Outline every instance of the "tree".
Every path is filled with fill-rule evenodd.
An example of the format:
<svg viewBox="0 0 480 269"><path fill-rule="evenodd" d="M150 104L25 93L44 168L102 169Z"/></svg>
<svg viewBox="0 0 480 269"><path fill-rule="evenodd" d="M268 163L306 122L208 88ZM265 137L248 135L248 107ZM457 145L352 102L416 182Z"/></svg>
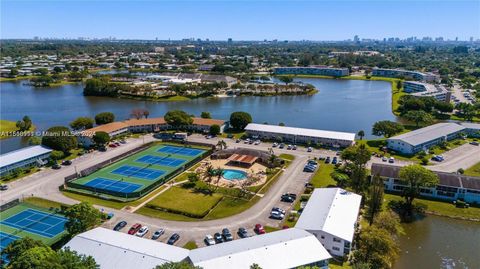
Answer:
<svg viewBox="0 0 480 269"><path fill-rule="evenodd" d="M61 73L62 72L62 68L57 66L56 65L53 69L53 72L57 73Z"/></svg>
<svg viewBox="0 0 480 269"><path fill-rule="evenodd" d="M215 170L213 166L209 165L208 165L205 170L204 169L203 175L206 179L207 182L211 182L216 173L215 174Z"/></svg>
<svg viewBox="0 0 480 269"><path fill-rule="evenodd" d="M59 261L59 262L62 266L62 268L67 269L95 269L100 268L98 264L96 262L93 257L84 255L85 254L79 254L75 251L70 250L68 247L64 249L60 249L57 253Z"/></svg>
<svg viewBox="0 0 480 269"><path fill-rule="evenodd" d="M110 137L108 133L102 131L98 131L97 133L96 131L92 138L96 145L103 145L107 144L110 140Z"/></svg>
<svg viewBox="0 0 480 269"><path fill-rule="evenodd" d="M92 118L86 117L79 117L70 123L70 127L74 130L82 130L89 129L93 127L94 121Z"/></svg>
<svg viewBox="0 0 480 269"><path fill-rule="evenodd" d="M10 69L10 77L16 77L19 73L17 68L14 68Z"/></svg>
<svg viewBox="0 0 480 269"><path fill-rule="evenodd" d="M360 140L364 140L363 139L365 136L365 132L362 130L360 130L357 134L358 137L359 135Z"/></svg>
<svg viewBox="0 0 480 269"><path fill-rule="evenodd" d="M195 266L187 262L183 261L184 262L171 262L165 263L161 265L156 266L155 269L202 269L201 267Z"/></svg>
<svg viewBox="0 0 480 269"><path fill-rule="evenodd" d="M70 207L66 210L65 215L68 219L65 225L66 229L72 236L86 231L92 228L100 223L102 215L100 211L87 202L81 202Z"/></svg>
<svg viewBox="0 0 480 269"><path fill-rule="evenodd" d="M210 112L202 112L201 114L201 118L207 119L211 119L211 115Z"/></svg>
<svg viewBox="0 0 480 269"><path fill-rule="evenodd" d="M19 130L20 131L25 131L29 130L32 126L32 122L30 118L28 116L24 116L22 119L22 120L16 122L16 126Z"/></svg>
<svg viewBox="0 0 480 269"><path fill-rule="evenodd" d="M15 259L11 260L8 266L9 269L62 269L62 266L59 262L57 254L50 247L44 246L36 246L25 251L21 253Z"/></svg>
<svg viewBox="0 0 480 269"><path fill-rule="evenodd" d="M434 120L433 116L426 112L422 110L411 110L413 111L408 111L404 116L406 119L415 123L417 127L418 127L420 123L423 125L429 124L433 122Z"/></svg>
<svg viewBox="0 0 480 269"><path fill-rule="evenodd" d="M251 265L250 268L251 269L263 269L257 264L255 263Z"/></svg>
<svg viewBox="0 0 480 269"><path fill-rule="evenodd" d="M227 144L223 139L219 141L218 141L216 146L221 150L225 149L227 148Z"/></svg>
<svg viewBox="0 0 480 269"><path fill-rule="evenodd" d="M285 126L285 123L281 122L277 125L281 126Z"/></svg>
<svg viewBox="0 0 480 269"><path fill-rule="evenodd" d="M182 126L187 126L192 124L193 122L192 116L181 110L172 110L167 112L164 116L165 121L170 125L176 128L178 128Z"/></svg>
<svg viewBox="0 0 480 269"><path fill-rule="evenodd" d="M132 116L137 119L139 119L143 117L144 115L146 118L149 114L149 113L146 109L140 108L133 108L131 112L131 116ZM146 114L147 116L145 116Z"/></svg>
<svg viewBox="0 0 480 269"><path fill-rule="evenodd" d="M357 240L357 248L353 254L354 263L365 263L370 264L371 268L382 269L391 268L399 253L399 249L398 245L387 231L370 225L369 227L363 228Z"/></svg>
<svg viewBox="0 0 480 269"><path fill-rule="evenodd" d="M246 112L233 112L230 117L230 123L234 129L241 131L250 123L252 122L252 118L250 114Z"/></svg>
<svg viewBox="0 0 480 269"><path fill-rule="evenodd" d="M215 124L214 124L210 126L209 133L214 136L218 135L219 134L220 134L221 129L219 125Z"/></svg>
<svg viewBox="0 0 480 269"><path fill-rule="evenodd" d="M52 149L61 151L67 154L71 150L77 147L77 141L76 137L72 135L72 134L68 128L63 126L55 126L47 129L46 133L42 138L42 145L52 148Z"/></svg>
<svg viewBox="0 0 480 269"><path fill-rule="evenodd" d="M346 187L348 183L350 178L349 175L346 174L341 172L336 171L332 171L334 172L330 173L331 178L335 180L337 182L337 186L341 188L342 188Z"/></svg>
<svg viewBox="0 0 480 269"><path fill-rule="evenodd" d="M403 229L400 222L400 218L397 214L390 210L380 212L375 219L373 223L374 226L378 228L383 229L390 233L392 236L396 237L404 233Z"/></svg>
<svg viewBox="0 0 480 269"><path fill-rule="evenodd" d="M468 121L472 121L473 118L476 114L476 110L474 105L466 103L458 103L455 108L459 111L458 112L459 116Z"/></svg>
<svg viewBox="0 0 480 269"><path fill-rule="evenodd" d="M373 175L371 183L367 194L367 211L366 217L371 226L375 218L380 212L382 208L383 199L384 193L384 183L382 179L377 175Z"/></svg>
<svg viewBox="0 0 480 269"><path fill-rule="evenodd" d="M39 69L35 69L34 72L34 73L38 73L41 76L47 76L48 74L48 69L46 68L37 68Z"/></svg>
<svg viewBox="0 0 480 269"><path fill-rule="evenodd" d="M402 80L397 80L396 85L397 89L399 89L399 90L403 87L403 83Z"/></svg>
<svg viewBox="0 0 480 269"><path fill-rule="evenodd" d="M99 125L110 123L114 121L115 120L115 116L113 113L109 112L104 112L97 114L95 117L95 122L98 126Z"/></svg>
<svg viewBox="0 0 480 269"><path fill-rule="evenodd" d="M42 141L41 137L35 136L33 136L29 138L28 143L30 145L40 145L41 143L41 139Z"/></svg>
<svg viewBox="0 0 480 269"><path fill-rule="evenodd" d="M292 82L293 82L293 77L291 76L281 76L280 75L279 80L283 82L287 85Z"/></svg>
<svg viewBox="0 0 480 269"><path fill-rule="evenodd" d="M392 136L403 131L404 129L402 125L396 122L388 121L389 120L385 120L383 121L379 121L374 124L372 130L372 134L378 136L383 136L387 138Z"/></svg>
<svg viewBox="0 0 480 269"><path fill-rule="evenodd" d="M405 186L402 192L402 197L404 197L406 206L407 214L410 214L412 210L412 206L414 199L420 195L420 188L427 188L435 186L438 184L439 180L437 175L431 171L419 165L409 165L401 168L399 172L399 178Z"/></svg>
<svg viewBox="0 0 480 269"><path fill-rule="evenodd" d="M366 186L366 178L367 174L366 165L371 157L371 153L363 143L357 146L353 146L349 147L342 151L341 155L342 159L346 162L345 166L347 171L349 171L350 181L351 185L356 192L363 192Z"/></svg>
<svg viewBox="0 0 480 269"><path fill-rule="evenodd" d="M6 255L6 258L11 261L15 259L22 253L28 250L29 249L36 247L42 247L46 246L44 243L38 240L33 239L29 237L25 237L18 240L16 240L12 242L3 249L1 253L2 255Z"/></svg>
<svg viewBox="0 0 480 269"><path fill-rule="evenodd" d="M50 154L50 158L55 161L60 160L65 156L63 152L61 151L53 150Z"/></svg>

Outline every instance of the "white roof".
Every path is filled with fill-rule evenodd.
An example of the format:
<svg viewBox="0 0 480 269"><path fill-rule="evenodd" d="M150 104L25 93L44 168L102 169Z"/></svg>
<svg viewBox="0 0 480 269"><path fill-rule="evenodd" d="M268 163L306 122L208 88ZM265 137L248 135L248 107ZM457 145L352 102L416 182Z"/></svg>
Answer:
<svg viewBox="0 0 480 269"><path fill-rule="evenodd" d="M129 269L133 268L138 269L150 269L167 262L178 262L183 260L188 256L189 250L178 247L169 245L149 239L141 238L136 236L99 227L80 234L76 236L64 246L76 251L81 254L92 256L102 269Z"/></svg>
<svg viewBox="0 0 480 269"><path fill-rule="evenodd" d="M460 125L468 129L476 129L480 130L480 124L477 123L463 122L461 123L460 124Z"/></svg>
<svg viewBox="0 0 480 269"><path fill-rule="evenodd" d="M10 152L0 155L0 167L4 167L24 160L42 155L48 153L50 153L52 150L43 146L39 145L35 146L33 146L24 148Z"/></svg>
<svg viewBox="0 0 480 269"><path fill-rule="evenodd" d="M248 238L236 240L212 246L196 249L190 251L190 259L193 264L204 269L232 268L241 269L249 269L251 265L255 263L264 269L271 269L294 268L303 265L324 260L331 258L330 255L314 235L302 230L294 228L287 229Z"/></svg>
<svg viewBox="0 0 480 269"><path fill-rule="evenodd" d="M322 138L326 138L340 140L354 141L355 137L354 133L339 132L333 131L326 131L322 130L301 128L281 126L261 124L251 123L246 126L245 131L259 131L273 133L294 135L303 136Z"/></svg>
<svg viewBox="0 0 480 269"><path fill-rule="evenodd" d="M347 241L352 242L356 223L362 198L360 195L338 188L322 188L318 189L315 189L295 226L295 227L309 231L322 231Z"/></svg>
<svg viewBox="0 0 480 269"><path fill-rule="evenodd" d="M389 138L388 140L400 140L413 146L417 146L426 142L440 138L465 129L465 127L455 123L439 123L432 125L419 129L403 134Z"/></svg>

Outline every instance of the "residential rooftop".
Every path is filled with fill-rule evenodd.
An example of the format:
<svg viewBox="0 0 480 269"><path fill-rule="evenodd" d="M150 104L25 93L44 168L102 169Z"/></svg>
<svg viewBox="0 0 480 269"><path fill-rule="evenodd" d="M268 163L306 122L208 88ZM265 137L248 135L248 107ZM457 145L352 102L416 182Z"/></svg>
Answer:
<svg viewBox="0 0 480 269"><path fill-rule="evenodd" d="M0 155L0 167L5 167L18 162L28 159L43 155L43 154L50 153L52 150L46 147L39 145L35 145L37 146L32 146L20 149Z"/></svg>
<svg viewBox="0 0 480 269"><path fill-rule="evenodd" d="M341 132L312 129L294 127L290 127L273 125L251 123L246 126L245 131L259 131L273 133L277 133L293 135L299 136L318 137L332 139L344 140L349 141L355 141L355 134L353 133Z"/></svg>
<svg viewBox="0 0 480 269"><path fill-rule="evenodd" d="M445 137L451 134L465 129L465 127L455 123L439 123L422 128L389 138L389 140L401 140L413 146L421 145L421 144L437 139L441 137Z"/></svg>

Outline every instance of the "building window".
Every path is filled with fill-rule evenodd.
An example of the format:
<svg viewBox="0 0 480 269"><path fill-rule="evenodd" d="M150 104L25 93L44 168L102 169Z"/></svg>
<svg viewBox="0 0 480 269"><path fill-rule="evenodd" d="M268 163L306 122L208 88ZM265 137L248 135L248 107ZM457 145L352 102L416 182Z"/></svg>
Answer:
<svg viewBox="0 0 480 269"><path fill-rule="evenodd" d="M321 239L325 239L325 236L323 235L321 235Z"/></svg>
<svg viewBox="0 0 480 269"><path fill-rule="evenodd" d="M339 251L341 249L337 247L333 247L331 248L335 251Z"/></svg>
<svg viewBox="0 0 480 269"><path fill-rule="evenodd" d="M334 236L333 240L334 242L341 243L342 242L341 239L335 238Z"/></svg>

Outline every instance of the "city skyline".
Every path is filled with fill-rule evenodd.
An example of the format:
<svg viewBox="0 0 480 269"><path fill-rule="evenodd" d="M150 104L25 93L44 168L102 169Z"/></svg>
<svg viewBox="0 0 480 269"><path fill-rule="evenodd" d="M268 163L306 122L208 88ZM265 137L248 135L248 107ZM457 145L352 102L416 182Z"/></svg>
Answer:
<svg viewBox="0 0 480 269"><path fill-rule="evenodd" d="M1 2L1 39L29 39L37 36L42 38L75 39L82 37L93 39L98 38L136 39L147 40L179 40L187 38L221 40L276 40L344 41L358 35L361 39L405 38L442 37L446 40L468 41L472 38L478 40L480 31L480 1L444 1L433 4L433 1L389 1L385 2L371 1L352 2L348 1L333 2L327 1L302 1L298 2L282 1L282 5L273 5L271 1L235 1L231 2L213 1L180 2L162 1L137 1L133 2L117 1L104 1L99 3L91 1L74 1L70 2L54 1L13 1L7 0Z"/></svg>

